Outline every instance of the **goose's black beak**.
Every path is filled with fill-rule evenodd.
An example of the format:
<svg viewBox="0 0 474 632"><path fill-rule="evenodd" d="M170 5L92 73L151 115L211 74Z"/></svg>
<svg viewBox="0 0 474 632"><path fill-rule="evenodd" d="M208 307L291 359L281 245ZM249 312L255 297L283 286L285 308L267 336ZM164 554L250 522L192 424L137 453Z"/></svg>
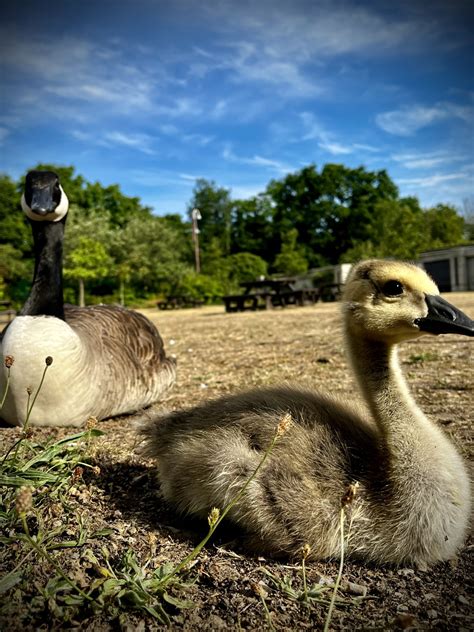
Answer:
<svg viewBox="0 0 474 632"><path fill-rule="evenodd" d="M426 303L428 307L428 313L426 317L416 319L415 323L419 328L422 331L434 334L443 334L452 333L470 336L474 336L474 321L460 310L441 297L436 295L426 295Z"/></svg>
<svg viewBox="0 0 474 632"><path fill-rule="evenodd" d="M50 186L46 187L34 187L31 192L31 202L29 205L32 211L40 215L46 215L55 211L57 204L53 198L53 196Z"/></svg>

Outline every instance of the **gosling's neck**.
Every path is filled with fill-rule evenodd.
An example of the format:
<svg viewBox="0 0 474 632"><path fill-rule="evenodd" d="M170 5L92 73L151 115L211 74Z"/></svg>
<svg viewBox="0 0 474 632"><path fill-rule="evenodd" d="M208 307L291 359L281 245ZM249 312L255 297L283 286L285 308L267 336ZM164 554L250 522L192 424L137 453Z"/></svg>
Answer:
<svg viewBox="0 0 474 632"><path fill-rule="evenodd" d="M347 340L350 358L360 387L374 419L381 430L383 435L387 437L404 433L404 439L414 432L418 433L420 428L429 428L431 424L417 405L410 393L408 386L402 373L398 359L398 352L397 345L365 338L350 331L347 326Z"/></svg>
<svg viewBox="0 0 474 632"><path fill-rule="evenodd" d="M28 297L19 315L43 315L54 316L65 321L63 297L62 258L65 218L56 222L42 221L31 221L34 242L35 258L35 263L33 283Z"/></svg>

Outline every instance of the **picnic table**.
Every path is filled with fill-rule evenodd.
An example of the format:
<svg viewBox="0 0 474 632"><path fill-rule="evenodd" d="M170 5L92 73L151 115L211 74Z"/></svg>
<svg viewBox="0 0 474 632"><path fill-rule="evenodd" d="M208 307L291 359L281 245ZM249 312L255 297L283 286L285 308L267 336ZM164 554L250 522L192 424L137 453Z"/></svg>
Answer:
<svg viewBox="0 0 474 632"><path fill-rule="evenodd" d="M226 312L232 312L263 309L271 309L278 306L285 307L288 305L298 305L302 306L306 303L315 303L318 301L320 294L319 288L296 288L297 277L283 277L275 279L261 279L253 281L240 283L240 286L244 288L244 293L236 295L228 295L223 297L225 305Z"/></svg>

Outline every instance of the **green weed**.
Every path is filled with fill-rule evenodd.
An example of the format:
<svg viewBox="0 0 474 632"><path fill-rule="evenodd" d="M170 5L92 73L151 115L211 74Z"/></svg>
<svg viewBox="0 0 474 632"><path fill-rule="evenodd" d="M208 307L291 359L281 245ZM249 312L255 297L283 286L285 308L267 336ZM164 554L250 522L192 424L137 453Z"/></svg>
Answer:
<svg viewBox="0 0 474 632"><path fill-rule="evenodd" d="M412 365L417 364L421 364L425 362L437 361L439 359L439 355L437 353L429 352L424 352L417 354L411 354L406 362L408 364Z"/></svg>
<svg viewBox="0 0 474 632"><path fill-rule="evenodd" d="M140 562L133 550L127 550L119 560L112 560L107 549L102 543L114 530L89 531L70 498L75 485L79 483L87 469L97 472L98 468L87 461L92 440L104 434L94 426L57 441L41 442L35 441L28 424L37 397L45 380L53 358L48 358L37 389L28 393L26 420L20 438L7 450L0 463L0 544L13 546L16 550L14 568L0 579L0 595L17 588L31 594L29 583L30 565L36 559L42 559L51 576L43 586L36 584L37 591L30 599L32 611L45 611L63 623L99 612L109 618L120 617L124 612L134 611L151 616L159 624L170 625L169 607L179 609L192 607L192 602L175 596L189 588L190 582L184 578L192 562L196 558L232 507L237 503L264 463L289 421L286 415L279 425L272 441L254 472L233 499L221 510L214 508L209 515L209 529L202 541L177 566L166 563L153 570L149 566L150 559L144 563ZM81 548L81 557L92 571L93 577L88 576L80 569L83 580L80 585L63 569L61 551ZM62 517L59 526L53 526L50 515L52 507L58 507ZM9 385L9 378L2 400L5 401ZM12 358L8 367L8 374L13 363Z"/></svg>

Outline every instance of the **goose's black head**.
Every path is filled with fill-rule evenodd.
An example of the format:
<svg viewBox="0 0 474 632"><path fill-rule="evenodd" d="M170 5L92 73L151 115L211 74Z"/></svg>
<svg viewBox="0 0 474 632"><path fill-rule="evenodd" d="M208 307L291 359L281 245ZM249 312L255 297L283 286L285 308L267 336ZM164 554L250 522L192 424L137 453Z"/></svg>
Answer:
<svg viewBox="0 0 474 632"><path fill-rule="evenodd" d="M61 220L67 213L69 207L69 203L66 195L60 184L59 178L57 174L51 171L35 171L28 172L25 181L25 189L21 199L22 209L31 221L45 221L56 222Z"/></svg>

